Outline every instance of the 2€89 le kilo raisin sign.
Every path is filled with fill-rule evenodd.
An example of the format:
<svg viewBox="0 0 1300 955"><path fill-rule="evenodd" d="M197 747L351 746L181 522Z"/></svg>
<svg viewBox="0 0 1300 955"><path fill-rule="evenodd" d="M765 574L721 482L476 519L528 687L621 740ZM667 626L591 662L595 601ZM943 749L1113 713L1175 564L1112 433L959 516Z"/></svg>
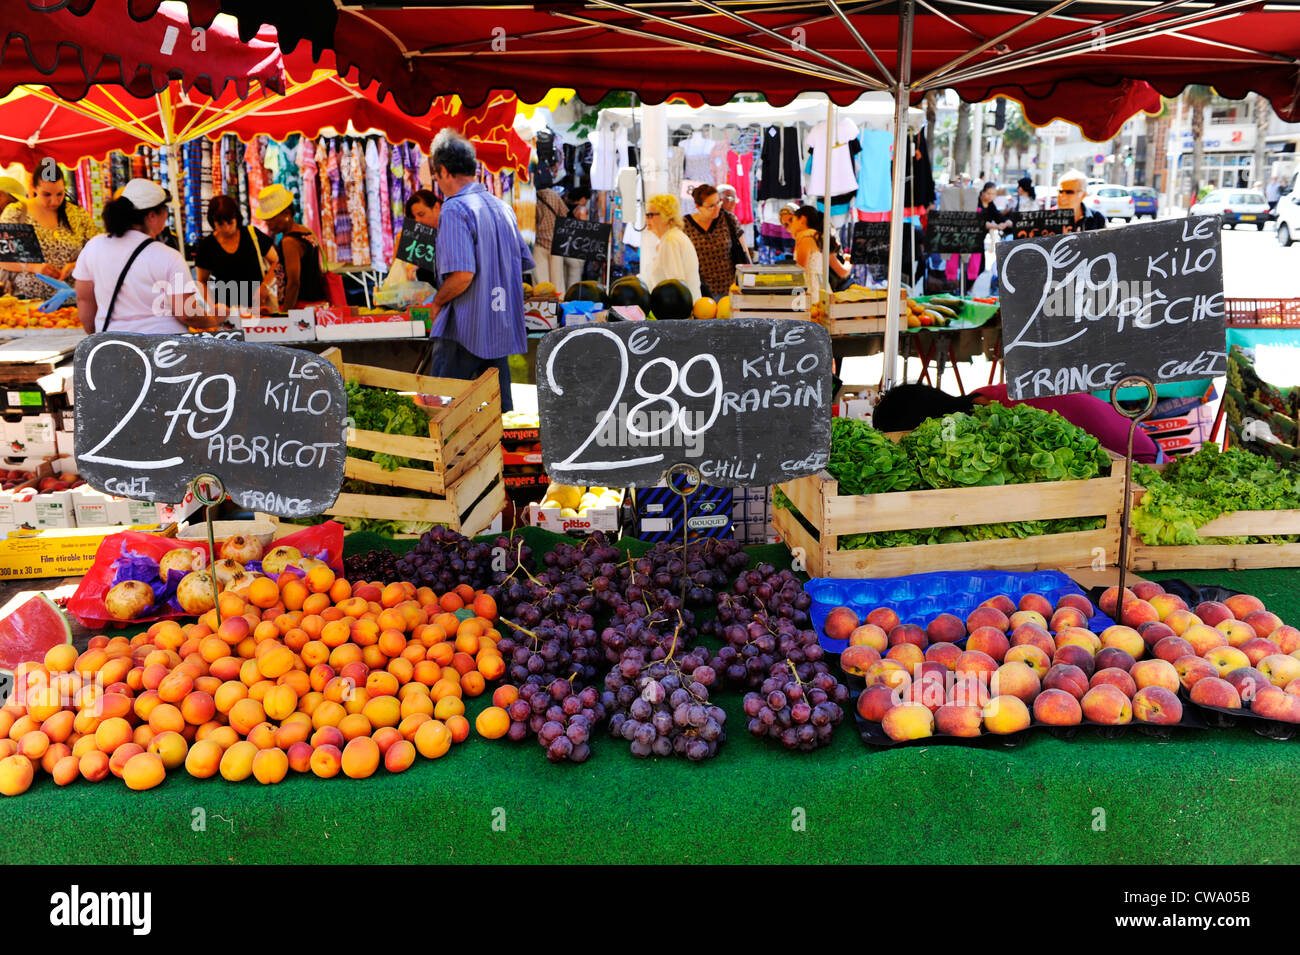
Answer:
<svg viewBox="0 0 1300 955"><path fill-rule="evenodd" d="M537 355L538 401L543 464L553 482L645 487L654 485L674 465L691 465L704 482L725 487L764 486L815 473L826 467L830 445L832 362L829 333L822 325L794 319L735 319L727 320L598 323L553 331L542 339Z"/></svg>
<svg viewBox="0 0 1300 955"><path fill-rule="evenodd" d="M74 355L75 453L78 473L95 489L132 499L170 503L182 502L191 481L203 473L217 475L232 499L242 507L290 518L319 514L333 504L341 486L345 462L347 400L341 375L330 362L310 353L286 348L196 336L126 335L99 332L80 342Z"/></svg>

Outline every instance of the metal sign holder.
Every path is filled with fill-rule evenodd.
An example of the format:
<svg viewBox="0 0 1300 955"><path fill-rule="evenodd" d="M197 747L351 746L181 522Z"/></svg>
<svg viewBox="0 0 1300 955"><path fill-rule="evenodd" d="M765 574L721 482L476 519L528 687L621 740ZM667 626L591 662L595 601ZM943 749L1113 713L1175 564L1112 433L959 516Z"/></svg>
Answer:
<svg viewBox="0 0 1300 955"><path fill-rule="evenodd" d="M208 570L214 601L214 608L219 626L222 622L219 601L219 590L214 567L217 560L214 536L213 511L226 497L224 485L220 478L210 473L201 473L192 480L191 487L195 500L204 505L209 551L209 565Z"/></svg>
<svg viewBox="0 0 1300 955"><path fill-rule="evenodd" d="M689 535L687 504L689 497L699 489L703 482L702 475L694 465L682 462L673 465L666 473L666 479L670 490L681 498L683 535L681 545L681 559L684 566L687 561L687 554ZM683 568L681 587L681 600L684 607L686 601L687 583L689 577ZM681 478L684 484L689 486L688 490L679 489L673 481L677 478Z"/></svg>
<svg viewBox="0 0 1300 955"><path fill-rule="evenodd" d="M1116 607L1118 615L1122 616L1123 598L1126 582L1132 488L1133 440L1139 422L1150 415L1157 401L1156 388L1150 380L1141 376L1129 376L1112 386L1109 399L1112 406L1122 415L1130 420L1124 463L1125 472L1124 493L1120 531L1118 562L1119 575ZM1133 385L1143 387L1148 391L1143 407L1131 411L1121 406L1118 395L1121 388Z"/></svg>

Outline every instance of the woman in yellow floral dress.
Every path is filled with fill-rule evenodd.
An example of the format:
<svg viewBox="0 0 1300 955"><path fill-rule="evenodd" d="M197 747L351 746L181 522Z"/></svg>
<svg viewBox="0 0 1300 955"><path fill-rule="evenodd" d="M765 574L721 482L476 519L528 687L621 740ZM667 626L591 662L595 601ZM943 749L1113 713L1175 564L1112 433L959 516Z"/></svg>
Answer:
<svg viewBox="0 0 1300 955"><path fill-rule="evenodd" d="M30 224L34 227L45 261L41 263L0 262L0 267L13 273L14 294L22 298L47 299L53 292L52 288L33 273L39 273L65 281L71 273L77 257L87 241L100 230L88 212L67 201L65 184L62 178L51 181L35 178L33 196L10 203L0 214L0 223Z"/></svg>

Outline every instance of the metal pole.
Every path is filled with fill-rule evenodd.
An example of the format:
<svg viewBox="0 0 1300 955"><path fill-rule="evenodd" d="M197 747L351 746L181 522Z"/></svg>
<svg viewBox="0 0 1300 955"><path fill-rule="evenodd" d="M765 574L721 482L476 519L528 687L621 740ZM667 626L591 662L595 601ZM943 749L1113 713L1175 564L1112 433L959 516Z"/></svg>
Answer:
<svg viewBox="0 0 1300 955"><path fill-rule="evenodd" d="M830 277L830 239L832 226L831 195L832 159L837 137L834 103L827 94L827 116L826 120L823 207L822 264L821 289L828 301L831 292Z"/></svg>
<svg viewBox="0 0 1300 955"><path fill-rule="evenodd" d="M902 268L902 239L904 199L904 153L907 141L907 116L910 87L914 9L914 0L899 0L899 57L898 74L894 89L895 100L893 173L890 227L890 251L886 308L886 318L882 388L887 389L895 383L898 370L899 329Z"/></svg>
<svg viewBox="0 0 1300 955"><path fill-rule="evenodd" d="M180 200L181 187L178 170L178 165L176 153L178 148L174 143L166 146L168 159L168 171L172 197L172 208L176 229L176 237L181 255L185 256L185 227Z"/></svg>

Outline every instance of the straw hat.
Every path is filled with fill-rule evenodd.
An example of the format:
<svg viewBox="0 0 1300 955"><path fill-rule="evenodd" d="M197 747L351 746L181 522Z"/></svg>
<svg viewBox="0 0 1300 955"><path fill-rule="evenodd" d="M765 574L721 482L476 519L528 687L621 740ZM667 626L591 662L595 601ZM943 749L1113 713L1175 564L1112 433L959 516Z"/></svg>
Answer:
<svg viewBox="0 0 1300 955"><path fill-rule="evenodd" d="M291 192L281 184L272 184L263 188L258 195L257 208L253 211L256 217L263 220L269 220L291 206L294 200Z"/></svg>

